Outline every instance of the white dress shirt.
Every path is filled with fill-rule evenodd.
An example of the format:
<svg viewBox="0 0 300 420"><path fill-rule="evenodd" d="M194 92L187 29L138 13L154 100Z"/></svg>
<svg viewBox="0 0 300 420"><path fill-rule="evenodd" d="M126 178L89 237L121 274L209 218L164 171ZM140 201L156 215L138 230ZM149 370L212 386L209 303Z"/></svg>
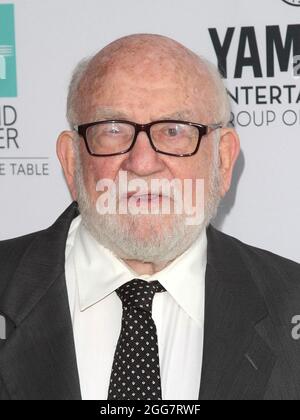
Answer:
<svg viewBox="0 0 300 420"><path fill-rule="evenodd" d="M167 291L154 295L152 315L157 329L161 376L162 396L163 400L198 400L202 365L204 318L205 276L207 257L207 239L205 231L189 249L165 268L152 276L147 275L143 276L139 275L109 250L100 245L86 229L79 216L72 221L66 245L66 279L74 336L81 391L83 400L107 400L114 354L121 329L122 303L114 290L136 277L148 281L158 280Z"/></svg>

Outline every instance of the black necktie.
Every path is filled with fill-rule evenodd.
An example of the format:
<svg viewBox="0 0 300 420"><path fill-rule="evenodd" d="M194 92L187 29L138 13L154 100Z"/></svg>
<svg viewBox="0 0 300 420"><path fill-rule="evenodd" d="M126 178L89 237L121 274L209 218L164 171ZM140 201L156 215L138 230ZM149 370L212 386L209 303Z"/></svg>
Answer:
<svg viewBox="0 0 300 420"><path fill-rule="evenodd" d="M115 290L121 300L123 305L122 326L114 357L108 395L108 400L162 400L158 346L156 326L152 317L152 304L155 293L166 291L158 281L147 282L140 279L134 279Z"/></svg>

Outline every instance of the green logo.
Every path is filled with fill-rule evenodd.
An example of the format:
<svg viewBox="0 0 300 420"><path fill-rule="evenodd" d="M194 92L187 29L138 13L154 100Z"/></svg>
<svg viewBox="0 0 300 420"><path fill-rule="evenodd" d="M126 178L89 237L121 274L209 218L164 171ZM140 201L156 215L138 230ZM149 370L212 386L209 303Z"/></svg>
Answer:
<svg viewBox="0 0 300 420"><path fill-rule="evenodd" d="M15 36L14 19L14 4L4 4L0 6L0 97L17 97L16 65Z"/></svg>

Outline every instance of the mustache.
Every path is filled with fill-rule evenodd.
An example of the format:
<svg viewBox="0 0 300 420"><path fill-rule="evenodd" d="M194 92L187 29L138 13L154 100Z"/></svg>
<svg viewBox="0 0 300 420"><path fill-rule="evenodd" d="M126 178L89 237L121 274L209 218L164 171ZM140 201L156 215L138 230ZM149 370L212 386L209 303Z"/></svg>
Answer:
<svg viewBox="0 0 300 420"><path fill-rule="evenodd" d="M170 186L170 181L160 180L154 180L149 182L142 179L134 179L133 182L137 184L133 186L130 181L126 186L121 183L117 183L116 186L117 196L118 200L127 200L131 198L131 197L135 198L148 196L153 198L158 197L162 197L170 199L176 201L181 196L182 190L175 182Z"/></svg>
<svg viewBox="0 0 300 420"><path fill-rule="evenodd" d="M146 179L140 178L129 178L126 171L121 171L115 180L111 179L103 179L99 180L96 186L96 191L100 192L99 197L100 198L104 192L105 196L110 199L121 203L130 199L131 198L138 200L139 199L143 201L151 199L157 201L158 198L164 200L164 203L167 200L176 204L180 204L186 201L190 202L194 201L194 195L199 191L201 194L201 183L205 181L202 179L159 178Z"/></svg>
<svg viewBox="0 0 300 420"><path fill-rule="evenodd" d="M128 199L132 197L136 198L141 197L147 197L145 196L152 197L166 197L172 199L174 198L174 193L163 192L162 190L157 188L153 189L153 188L146 189L142 188L144 189L138 189L128 190L128 192L121 193L118 198L121 200Z"/></svg>

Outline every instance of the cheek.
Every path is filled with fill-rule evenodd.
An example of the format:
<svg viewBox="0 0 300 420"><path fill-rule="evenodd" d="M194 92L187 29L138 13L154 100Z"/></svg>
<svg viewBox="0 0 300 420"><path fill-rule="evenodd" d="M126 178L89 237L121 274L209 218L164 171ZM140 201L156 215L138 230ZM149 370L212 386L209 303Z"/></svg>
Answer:
<svg viewBox="0 0 300 420"><path fill-rule="evenodd" d="M117 176L120 169L121 164L118 159L112 157L108 158L92 158L88 157L85 159L83 159L83 167L84 181L87 189L90 195L90 197L95 198L99 196L99 194L96 190L97 183L101 180L106 179L115 180Z"/></svg>
<svg viewBox="0 0 300 420"><path fill-rule="evenodd" d="M181 180L183 195L183 199L186 200L185 205L191 203L195 206L200 204L205 201L208 194L208 190L209 182L208 184L209 174L209 161L202 154L201 156L197 154L196 156L187 158L178 158L178 161L173 162L168 165L173 178ZM205 180L203 185L202 180ZM202 187L204 187L204 192L202 188Z"/></svg>
<svg viewBox="0 0 300 420"><path fill-rule="evenodd" d="M204 156L198 156L187 158L181 158L177 167L173 167L172 171L174 178L178 178L182 180L189 179L194 180L198 179L202 179L206 180L209 175L209 171L210 163L209 159Z"/></svg>
<svg viewBox="0 0 300 420"><path fill-rule="evenodd" d="M181 180L187 179L191 179L193 187L193 203L195 204L197 200L196 199L196 194L203 194L202 188L202 184L204 188L204 200L206 201L208 197L210 188L211 172L211 168L212 156L210 152L207 148L203 148L200 153L191 158L187 158L187 162L182 165L180 176ZM204 185L202 182L198 183L200 190L196 189L196 180L204 180Z"/></svg>

